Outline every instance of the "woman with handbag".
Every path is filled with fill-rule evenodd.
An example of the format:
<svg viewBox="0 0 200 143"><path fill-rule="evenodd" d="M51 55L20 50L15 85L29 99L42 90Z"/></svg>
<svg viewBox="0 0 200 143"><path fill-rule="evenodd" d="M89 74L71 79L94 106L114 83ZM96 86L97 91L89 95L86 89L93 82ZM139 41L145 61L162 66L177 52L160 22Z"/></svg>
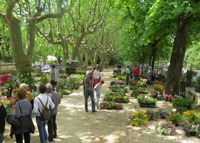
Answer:
<svg viewBox="0 0 200 143"><path fill-rule="evenodd" d="M12 106L14 114L13 115L19 120L20 126L19 128L14 127L14 133L16 137L16 142L19 143L23 143L23 139L22 134L24 137L25 143L30 143L30 133L32 133L33 134L35 129L31 118L32 108L32 106L30 102L27 98L26 96L27 92L24 89L20 88L17 93L19 100L20 101L17 101L15 105Z"/></svg>

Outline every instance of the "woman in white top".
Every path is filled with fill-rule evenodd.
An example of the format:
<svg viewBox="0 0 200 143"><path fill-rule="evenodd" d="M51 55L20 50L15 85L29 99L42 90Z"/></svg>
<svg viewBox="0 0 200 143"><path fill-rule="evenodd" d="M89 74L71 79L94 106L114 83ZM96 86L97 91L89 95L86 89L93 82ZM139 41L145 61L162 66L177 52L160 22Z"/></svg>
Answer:
<svg viewBox="0 0 200 143"><path fill-rule="evenodd" d="M101 67L97 67L95 71L94 69L94 76L93 76L95 80L94 84L94 88L96 84L99 83L101 78L100 77L100 70L99 72L100 68Z"/></svg>

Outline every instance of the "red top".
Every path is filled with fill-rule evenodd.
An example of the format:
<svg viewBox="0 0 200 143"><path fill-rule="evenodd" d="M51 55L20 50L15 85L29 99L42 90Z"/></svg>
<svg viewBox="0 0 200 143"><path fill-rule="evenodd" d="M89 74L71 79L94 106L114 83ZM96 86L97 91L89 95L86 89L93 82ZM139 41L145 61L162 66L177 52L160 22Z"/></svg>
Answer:
<svg viewBox="0 0 200 143"><path fill-rule="evenodd" d="M140 74L138 67L136 70L136 67L133 71L133 75L139 75L139 72Z"/></svg>

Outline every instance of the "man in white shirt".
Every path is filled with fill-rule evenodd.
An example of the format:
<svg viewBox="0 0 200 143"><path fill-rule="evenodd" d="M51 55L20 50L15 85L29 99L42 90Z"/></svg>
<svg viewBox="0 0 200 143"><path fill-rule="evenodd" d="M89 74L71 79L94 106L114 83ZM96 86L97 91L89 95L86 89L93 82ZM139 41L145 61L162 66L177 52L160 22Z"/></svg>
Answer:
<svg viewBox="0 0 200 143"><path fill-rule="evenodd" d="M40 139L40 142L43 143L48 142L48 138L47 134L46 129L45 127L48 121L48 120L44 122L42 121L40 121L40 116L43 110L44 106L45 106L49 109L53 109L55 107L54 103L53 103L51 98L49 96L45 95L45 93L47 89L45 85L41 85L39 88L39 90L40 94L34 99L34 107L33 111L36 115L36 120L38 127Z"/></svg>
<svg viewBox="0 0 200 143"><path fill-rule="evenodd" d="M94 88L96 84L100 82L100 70L99 72L100 68L99 65L95 71L94 69L94 76L93 76L95 80L94 83Z"/></svg>

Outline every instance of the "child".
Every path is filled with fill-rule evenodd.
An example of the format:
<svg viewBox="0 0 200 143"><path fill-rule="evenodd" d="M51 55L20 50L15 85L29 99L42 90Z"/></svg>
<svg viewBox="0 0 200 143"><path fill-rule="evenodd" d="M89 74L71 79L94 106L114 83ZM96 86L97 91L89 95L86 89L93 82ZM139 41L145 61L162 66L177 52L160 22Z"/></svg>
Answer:
<svg viewBox="0 0 200 143"><path fill-rule="evenodd" d="M96 101L97 109L99 109L99 100L101 92L101 87L104 83L104 82L102 79L100 82L95 85L94 90L95 92L96 90Z"/></svg>
<svg viewBox="0 0 200 143"><path fill-rule="evenodd" d="M130 70L130 66L127 66L126 73L126 84L127 86L129 82Z"/></svg>

